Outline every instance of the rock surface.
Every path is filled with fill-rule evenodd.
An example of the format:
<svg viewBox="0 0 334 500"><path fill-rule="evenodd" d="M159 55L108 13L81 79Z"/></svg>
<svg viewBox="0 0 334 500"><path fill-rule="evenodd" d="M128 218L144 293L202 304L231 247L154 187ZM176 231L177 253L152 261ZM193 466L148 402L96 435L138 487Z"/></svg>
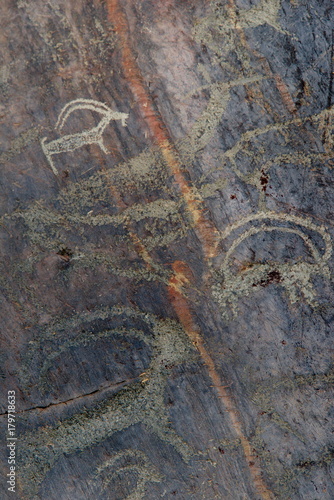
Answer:
<svg viewBox="0 0 334 500"><path fill-rule="evenodd" d="M331 0L228 0L224 1L122 0L2 0L0 85L1 279L1 360L2 498L64 500L102 499L278 499L329 500L334 498L333 470L333 283L332 279L333 195L333 8ZM8 391L16 391L16 491L8 491L7 476L9 469L6 446Z"/></svg>

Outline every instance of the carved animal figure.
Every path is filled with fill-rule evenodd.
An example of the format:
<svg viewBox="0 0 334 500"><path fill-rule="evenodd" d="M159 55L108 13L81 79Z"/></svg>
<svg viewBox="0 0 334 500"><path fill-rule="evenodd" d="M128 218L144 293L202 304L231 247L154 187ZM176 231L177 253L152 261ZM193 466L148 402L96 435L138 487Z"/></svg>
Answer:
<svg viewBox="0 0 334 500"><path fill-rule="evenodd" d="M103 132L111 120L121 120L123 126L126 126L126 121L128 114L111 110L108 106L103 103L89 99L78 99L68 103L62 110L58 118L56 125L56 129L60 132L68 119L73 112L77 110L92 110L102 115L102 119L96 127L77 133L65 135L59 139L53 140L47 143L47 137L44 137L41 141L42 148L47 159L55 175L58 175L58 171L52 160L52 155L73 151L85 145L92 144L98 144L104 153L109 154L103 143Z"/></svg>
<svg viewBox="0 0 334 500"><path fill-rule="evenodd" d="M248 295L259 286L266 286L272 283L280 284L286 291L291 303L297 303L300 291L309 305L315 305L315 292L312 285L312 276L319 275L329 278L330 274L328 263L332 253L332 247L330 235L326 231L324 227L316 225L307 218L273 212L259 212L258 214L248 216L229 226L223 233L223 239L227 238L231 233L248 224L262 221L267 223L245 231L233 241L225 256L224 260L218 272L218 281L213 286L213 295L221 307L222 313L227 319L229 309L235 316L237 312L237 303L239 298ZM263 232L277 231L295 234L303 240L313 259L313 263L302 261L294 263L271 262L263 263L255 263L245 268L236 274L230 265L231 256L239 245L250 236ZM310 238L304 231L279 225L273 225L272 220L281 223L298 225L302 228L316 233L322 238L325 247L322 255L318 250Z"/></svg>

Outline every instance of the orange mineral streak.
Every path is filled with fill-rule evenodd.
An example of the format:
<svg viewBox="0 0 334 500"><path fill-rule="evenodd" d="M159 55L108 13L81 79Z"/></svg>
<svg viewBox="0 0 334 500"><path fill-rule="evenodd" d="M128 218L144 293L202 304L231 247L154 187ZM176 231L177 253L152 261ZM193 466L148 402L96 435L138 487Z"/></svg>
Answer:
<svg viewBox="0 0 334 500"><path fill-rule="evenodd" d="M297 109L286 84L280 75L276 73L274 76L276 86L281 96L282 101L285 106L291 114L296 114L297 110Z"/></svg>
<svg viewBox="0 0 334 500"><path fill-rule="evenodd" d="M121 52L122 66L123 72L129 86L152 138L159 148L167 166L170 170L181 192L187 208L192 220L196 233L202 244L203 251L206 259L211 258L215 255L218 243L218 232L211 221L206 218L203 213L203 201L200 195L195 188L190 186L182 172L182 166L177 153L173 145L166 127L159 112L156 110L151 97L145 85L129 40L129 30L127 20L125 15L119 4L119 0L107 0L107 4L109 19L113 25L119 39Z"/></svg>
<svg viewBox="0 0 334 500"><path fill-rule="evenodd" d="M198 192L189 185L182 171L182 166L177 153L172 143L168 132L146 88L141 74L131 47L128 24L124 13L120 6L120 0L106 0L109 19L113 25L119 39L121 52L122 70L152 138L160 149L161 153L179 188L193 222L197 235L201 242L205 259L207 260L216 255L218 240L218 232L212 223L203 215L203 202ZM243 432L237 409L230 394L222 384L213 360L206 348L197 326L193 320L191 311L183 291L184 287L189 286L194 278L188 266L183 261L175 261L172 265L173 273L168 284L168 297L185 331L206 365L210 377L227 412L228 412L233 429L240 441L255 489L261 498L265 500L270 500L274 498L262 480L260 469L256 465L257 459L254 455L250 444ZM137 240L137 244L142 252L146 252L143 246ZM151 259L147 254L145 259L148 265Z"/></svg>
<svg viewBox="0 0 334 500"><path fill-rule="evenodd" d="M147 250L142 242L139 238L137 234L131 229L131 223L129 222L126 227L127 227L129 234L130 237L134 245L136 250L143 260L145 262L147 269L152 270L154 270L155 266L154 265L154 261Z"/></svg>
<svg viewBox="0 0 334 500"><path fill-rule="evenodd" d="M181 261L176 261L172 264L173 274L169 281L168 292L169 299L177 315L179 320L192 343L197 349L207 368L210 377L219 397L223 404L224 410L228 413L232 427L239 440L244 453L245 458L248 465L254 486L261 498L265 500L272 500L274 497L263 481L260 468L257 464L258 460L248 440L244 435L241 422L239 418L239 413L231 395L228 390L227 386L223 384L219 374L216 369L215 364L210 354L206 348L202 337L199 332L196 324L194 323L190 309L182 288L182 287L190 283L192 274L187 264Z"/></svg>
<svg viewBox="0 0 334 500"><path fill-rule="evenodd" d="M131 220L125 220L124 225L128 232L130 238L133 244L135 249L145 263L147 269L152 270L154 269L154 262L149 253L134 230ZM106 169L103 167L101 172L105 172L107 185L115 202L117 207L121 210L126 208L127 206L123 201L120 195L115 187L108 178Z"/></svg>
<svg viewBox="0 0 334 500"><path fill-rule="evenodd" d="M246 38L243 28L239 26L237 15L237 8L234 0L228 0L227 6L229 10L230 19L234 25L237 32L239 36L241 43L245 49L252 53L264 63L264 68L268 76L269 77L273 77L275 81L276 87L281 97L282 101L284 105L291 114L296 114L297 110L287 86L281 76L271 70L267 60L259 54L257 50L250 47Z"/></svg>

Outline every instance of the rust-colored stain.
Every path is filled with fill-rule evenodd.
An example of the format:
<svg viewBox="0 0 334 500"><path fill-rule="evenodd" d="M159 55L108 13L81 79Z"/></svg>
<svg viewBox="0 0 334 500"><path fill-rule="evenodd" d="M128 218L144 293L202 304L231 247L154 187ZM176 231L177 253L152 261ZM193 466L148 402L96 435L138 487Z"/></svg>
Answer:
<svg viewBox="0 0 334 500"><path fill-rule="evenodd" d="M297 109L286 84L280 75L276 73L274 76L276 86L281 96L283 103L291 114L296 114L297 110Z"/></svg>
<svg viewBox="0 0 334 500"><path fill-rule="evenodd" d="M134 229L131 220L124 220L124 226L127 230L130 238L138 255L142 258L145 263L147 269L153 270L154 266L153 260L144 246ZM111 182L106 174L106 182L109 190L115 202L118 209L123 210L127 207L119 193L116 188ZM99 150L95 153L98 159L99 157L100 164L104 165L104 158ZM105 172L107 174L106 168L102 165L102 172Z"/></svg>
<svg viewBox="0 0 334 500"><path fill-rule="evenodd" d="M264 483L259 465L259 461L243 431L241 422L239 418L239 413L232 396L228 390L228 386L223 384L212 357L205 346L204 341L193 319L190 308L181 287L190 283L192 273L187 264L181 261L175 261L172 266L174 272L169 282L168 291L168 297L176 313L179 320L192 343L197 349L206 366L213 385L217 392L218 396L224 405L224 409L229 415L230 421L235 433L239 439L250 471L254 486L257 491L264 500L271 500L273 496Z"/></svg>
<svg viewBox="0 0 334 500"><path fill-rule="evenodd" d="M124 225L128 232L129 236L133 243L134 247L138 254L144 261L147 269L152 270L154 269L154 265L153 260L144 246L134 229L131 220L125 220ZM121 210L125 209L127 206L122 199L116 188L111 183L110 179L106 176L106 181L111 194L115 202L117 207ZM103 165L104 161L103 155L99 151L95 154L99 159L101 164ZM101 170L106 172L104 165Z"/></svg>
<svg viewBox="0 0 334 500"><path fill-rule="evenodd" d="M204 205L199 193L188 183L182 171L182 165L163 120L156 108L150 95L145 85L130 42L128 22L119 0L106 0L109 20L118 36L120 45L122 71L145 123L149 131L152 141L159 147L166 164L170 170L186 204L188 211L191 216L196 233L202 245L203 254L206 261L215 256L218 242L218 231L210 220L204 216ZM218 396L230 418L231 425L240 441L254 487L260 497L265 500L271 500L273 496L264 483L258 461L248 440L243 433L242 426L235 403L227 388L223 385L213 359L206 347L204 340L193 318L191 310L184 292L185 287L189 286L192 281L193 273L187 264L182 261L175 261L172 265L173 272L170 278L167 290L169 300L181 324L192 343L197 349L206 366L213 385L216 389ZM142 244L137 241L138 246L148 265L151 263L151 259ZM134 235L130 236L135 240Z"/></svg>
<svg viewBox="0 0 334 500"><path fill-rule="evenodd" d="M242 45L246 50L250 52L256 57L262 61L263 65L268 77L273 78L275 82L278 91L281 97L283 104L289 112L290 114L294 115L297 113L297 109L289 91L287 86L282 78L279 74L274 72L270 67L267 60L262 57L258 52L258 51L250 46L247 40L243 29L238 23L237 12L237 8L235 4L235 0L228 0L227 6L228 6L230 18L235 25L235 28L239 36L240 41Z"/></svg>
<svg viewBox="0 0 334 500"><path fill-rule="evenodd" d="M129 31L126 17L117 0L108 0L107 3L109 19L112 24L119 38L122 64L124 75L149 131L152 139L159 148L165 161L173 176L175 181L179 188L184 199L189 213L192 219L197 235L201 241L205 258L210 258L215 255L218 242L218 233L212 222L203 215L203 202L199 193L191 186L188 183L182 172L182 166L177 153L173 145L169 134L160 114L155 107L152 99L145 85L134 55L129 38Z"/></svg>

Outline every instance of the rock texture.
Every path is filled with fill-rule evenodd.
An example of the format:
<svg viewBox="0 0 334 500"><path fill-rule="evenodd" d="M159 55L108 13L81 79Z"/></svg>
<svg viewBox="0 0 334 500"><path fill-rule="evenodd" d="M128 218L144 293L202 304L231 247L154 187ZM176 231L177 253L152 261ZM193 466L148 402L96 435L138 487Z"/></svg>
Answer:
<svg viewBox="0 0 334 500"><path fill-rule="evenodd" d="M332 279L333 197L333 8L331 0L230 0L205 2L198 0L2 0L0 85L1 335L2 498L63 500L248 499L330 500L334 497L333 470L333 283ZM7 391L16 392L16 492L7 491Z"/></svg>

